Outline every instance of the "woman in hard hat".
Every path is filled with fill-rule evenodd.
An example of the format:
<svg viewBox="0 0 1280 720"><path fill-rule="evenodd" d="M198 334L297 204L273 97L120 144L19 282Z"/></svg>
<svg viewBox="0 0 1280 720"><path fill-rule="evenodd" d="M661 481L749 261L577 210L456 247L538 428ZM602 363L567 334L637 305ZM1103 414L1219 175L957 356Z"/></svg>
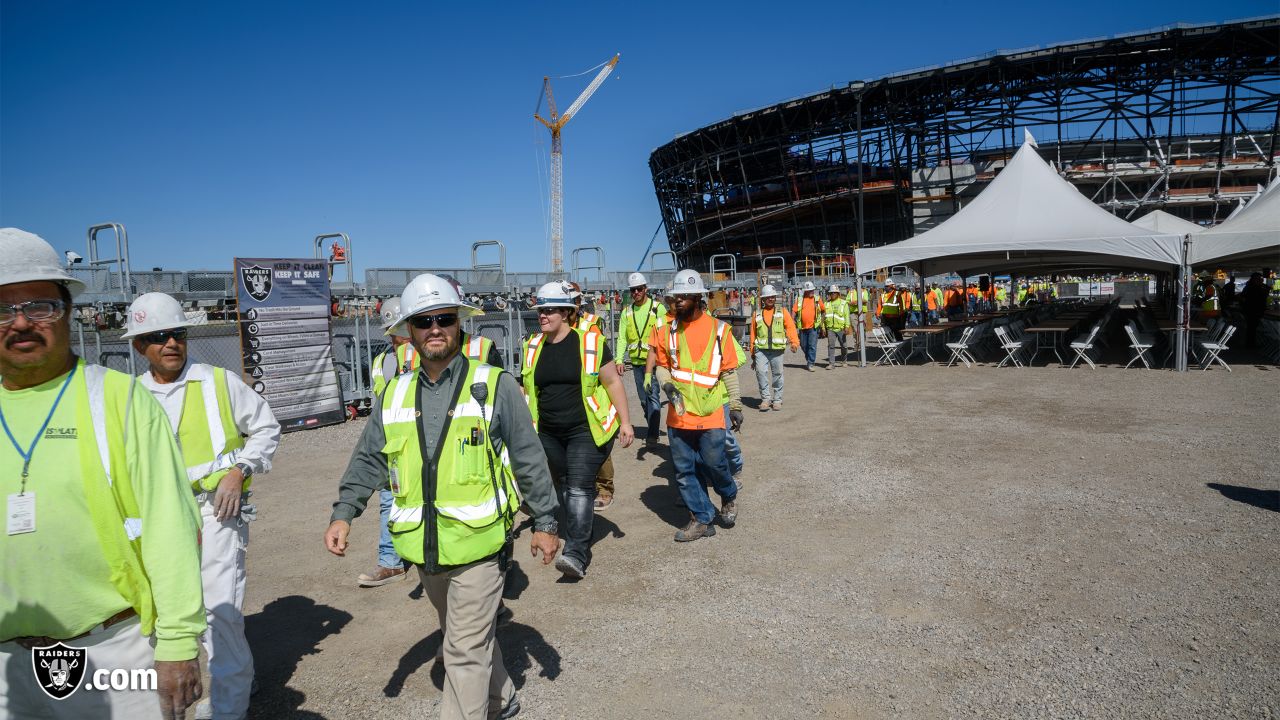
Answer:
<svg viewBox="0 0 1280 720"><path fill-rule="evenodd" d="M634 439L624 389L605 335L596 328L580 330L571 323L576 304L569 285L555 281L539 288L535 303L541 332L531 335L525 346L521 380L565 514L561 530L566 545L555 565L567 578L583 578L591 559L590 543L594 514L597 473L610 453L615 437L627 448Z"/></svg>

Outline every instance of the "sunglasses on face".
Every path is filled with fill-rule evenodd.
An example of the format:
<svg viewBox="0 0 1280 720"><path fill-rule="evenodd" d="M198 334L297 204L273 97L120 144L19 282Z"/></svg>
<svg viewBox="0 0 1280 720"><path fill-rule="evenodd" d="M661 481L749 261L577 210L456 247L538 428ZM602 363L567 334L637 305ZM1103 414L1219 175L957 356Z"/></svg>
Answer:
<svg viewBox="0 0 1280 720"><path fill-rule="evenodd" d="M632 293L641 293L646 291L648 287L640 286L642 287L631 288L630 291Z"/></svg>
<svg viewBox="0 0 1280 720"><path fill-rule="evenodd" d="M453 326L458 322L459 316L455 313L448 314L428 315L421 315L413 317L408 320L408 324L416 329L423 330L429 329L434 326L445 328Z"/></svg>
<svg viewBox="0 0 1280 720"><path fill-rule="evenodd" d="M19 313L23 314L29 323L45 323L55 321L61 318L65 312L65 305L61 299L39 299L13 304L6 304L0 303L0 326L6 326L15 322Z"/></svg>
<svg viewBox="0 0 1280 720"><path fill-rule="evenodd" d="M545 307L543 308L537 308L537 313L540 315L547 315L560 314L565 310L563 308L553 307Z"/></svg>
<svg viewBox="0 0 1280 720"><path fill-rule="evenodd" d="M186 341L188 332L186 328L177 328L175 329L165 330L148 333L138 336L140 341L145 345L158 344L162 345L167 343L171 338L180 341Z"/></svg>

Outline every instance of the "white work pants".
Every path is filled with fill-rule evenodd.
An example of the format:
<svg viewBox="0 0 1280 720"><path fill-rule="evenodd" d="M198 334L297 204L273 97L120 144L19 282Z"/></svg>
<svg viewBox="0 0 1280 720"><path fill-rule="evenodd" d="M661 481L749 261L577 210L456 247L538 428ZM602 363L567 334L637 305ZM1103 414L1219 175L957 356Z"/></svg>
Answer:
<svg viewBox="0 0 1280 720"><path fill-rule="evenodd" d="M248 525L237 517L221 522L215 519L212 491L199 502L202 519L202 563L201 572L208 630L200 639L209 659L210 685L208 696L212 706L214 720L239 720L247 715L254 670L253 658L244 633L244 617L242 612L246 582L245 557L248 540Z"/></svg>
<svg viewBox="0 0 1280 720"><path fill-rule="evenodd" d="M32 652L14 642L0 643L0 718L66 720L93 718L128 720L160 719L159 696L155 690L90 690L84 686L93 681L96 670L132 670L153 668L154 648L152 640L141 634L139 620L135 617L84 638L67 642L68 647L87 648L87 660L79 689L65 699L56 700L47 695L38 684L32 665ZM110 682L106 676L99 681Z"/></svg>

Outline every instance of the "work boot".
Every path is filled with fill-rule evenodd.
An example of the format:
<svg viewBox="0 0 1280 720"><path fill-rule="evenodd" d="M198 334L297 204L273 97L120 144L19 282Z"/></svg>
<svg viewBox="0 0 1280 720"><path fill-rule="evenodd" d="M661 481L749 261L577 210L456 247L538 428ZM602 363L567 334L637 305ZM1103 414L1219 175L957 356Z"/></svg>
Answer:
<svg viewBox="0 0 1280 720"><path fill-rule="evenodd" d="M612 494L599 494L594 501L593 507L595 512L602 512L610 507L613 501L614 497Z"/></svg>
<svg viewBox="0 0 1280 720"><path fill-rule="evenodd" d="M723 502L720 513L722 524L725 528L732 528L736 523L737 514L736 507L736 495L735 499Z"/></svg>
<svg viewBox="0 0 1280 720"><path fill-rule="evenodd" d="M779 401L775 401L772 405L772 409L775 411L782 411L782 403Z"/></svg>
<svg viewBox="0 0 1280 720"><path fill-rule="evenodd" d="M497 716L497 720L508 720L516 716L520 711L520 704L517 697L513 694L512 699L505 705Z"/></svg>
<svg viewBox="0 0 1280 720"><path fill-rule="evenodd" d="M762 400L759 407L759 411L764 412L768 412L772 406L770 402Z"/></svg>
<svg viewBox="0 0 1280 720"><path fill-rule="evenodd" d="M814 368L812 364L808 364L805 369L809 372L814 372Z"/></svg>
<svg viewBox="0 0 1280 720"><path fill-rule="evenodd" d="M714 536L716 531L713 525L704 524L700 522L695 518L691 518L688 524L683 528L677 531L674 538L676 542L690 542L706 536Z"/></svg>
<svg viewBox="0 0 1280 720"><path fill-rule="evenodd" d="M407 568L403 567L395 568L388 568L379 566L374 573L361 573L357 579L360 587L379 587L404 578L407 574Z"/></svg>
<svg viewBox="0 0 1280 720"><path fill-rule="evenodd" d="M556 559L555 568L565 576L574 579L581 579L585 577L586 570L580 561L569 556L561 555Z"/></svg>

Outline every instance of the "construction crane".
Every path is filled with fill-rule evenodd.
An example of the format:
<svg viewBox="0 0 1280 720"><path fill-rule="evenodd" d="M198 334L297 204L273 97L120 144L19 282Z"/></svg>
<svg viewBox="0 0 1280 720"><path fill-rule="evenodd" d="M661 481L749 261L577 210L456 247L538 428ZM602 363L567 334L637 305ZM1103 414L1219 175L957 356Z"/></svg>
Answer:
<svg viewBox="0 0 1280 720"><path fill-rule="evenodd" d="M575 115L600 86L619 61L620 55L615 54L563 114L558 114L549 77L544 76L542 93L547 102L549 119L545 119L535 112L534 117L550 130L552 136L550 193L551 203L551 238L552 272L563 273L563 181L562 168L563 164L561 130Z"/></svg>

